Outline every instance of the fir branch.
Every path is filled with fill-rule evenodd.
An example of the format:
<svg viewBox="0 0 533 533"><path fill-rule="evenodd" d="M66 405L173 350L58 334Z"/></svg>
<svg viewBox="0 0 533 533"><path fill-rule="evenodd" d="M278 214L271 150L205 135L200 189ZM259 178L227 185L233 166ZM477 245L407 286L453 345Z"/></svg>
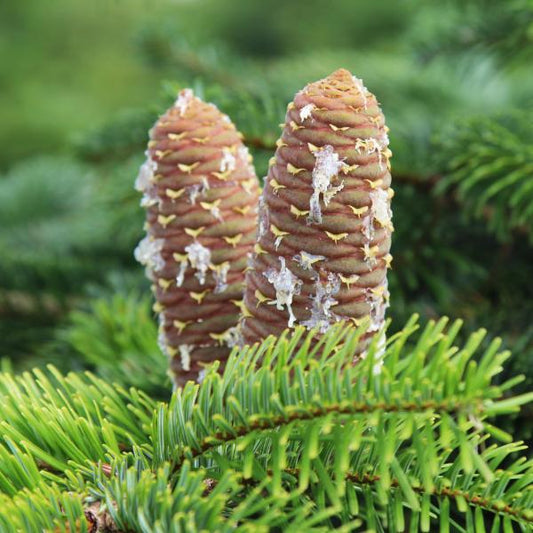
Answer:
<svg viewBox="0 0 533 533"><path fill-rule="evenodd" d="M372 508L369 498L374 501L377 514L373 519L382 520L391 513L397 513L396 501L400 500L406 502L409 514L426 513L420 502L430 497L436 509L436 515L442 522L449 519L450 510L448 500L453 502L460 513L477 512L481 510L500 516L506 521L511 520L527 528L533 521L532 505L533 495L528 489L533 481L533 462L524 460L510 461L512 457L526 448L518 442L502 446L492 445L482 452L483 459L495 472L494 479L487 483L482 476L465 473L461 475L460 460L452 450L443 453L438 468L434 474L435 482L429 485L418 477L417 468L418 458L407 450L396 450L391 461L393 465L392 476L383 472L379 465L372 464L373 460L384 461L383 454L369 455L356 449L347 463L340 459L343 468L339 470L334 466L339 463L339 456L346 455L340 443L322 446L319 456L306 465L305 452L299 459L288 449L287 456L288 465L280 464L272 453L259 453L256 448L253 453L257 456L254 467L251 471L244 466L244 472L249 472L251 483L257 483L270 476L273 482L279 474L278 469L289 475L282 478L284 491L297 491L315 501L322 501L324 496L333 498L332 489L339 498L349 498L352 487L366 499L364 515ZM236 470L241 463L245 466L247 458L236 458L228 464ZM406 474L399 468L400 463L410 463L410 473ZM341 508L346 509L350 505L342 503ZM496 468L504 462L506 467ZM306 472L311 466L311 473ZM507 489L502 492L503 485Z"/></svg>
<svg viewBox="0 0 533 533"><path fill-rule="evenodd" d="M84 496L80 494L61 491L56 485L52 484L48 486L41 486L34 490L25 490L18 494L12 499L0 495L0 530L4 533L18 533L22 531L30 533L36 533L44 531L52 531L60 533L69 533L73 532L86 533L94 533L88 527L89 523L86 518L85 511L83 507Z"/></svg>
<svg viewBox="0 0 533 533"><path fill-rule="evenodd" d="M530 114L517 111L494 117L475 117L460 123L446 131L441 133L437 147L443 175L435 191L438 195L453 190L458 201L466 207L464 211L467 217L484 218L488 223L489 229L495 233L500 240L508 238L513 230L533 236L533 229L530 224L533 212L533 190L530 179L533 169L533 151L531 147L533 138L533 128Z"/></svg>
<svg viewBox="0 0 533 533"><path fill-rule="evenodd" d="M119 461L114 467L114 477L110 482L95 472L95 484L91 491L93 495L103 501L116 527L126 531L148 531L159 526L161 532L230 531L249 531L246 520L253 520L254 528L299 527L306 531L323 531L322 521L334 515L337 509L327 506L319 511L311 502L300 502L298 493L281 496L273 493L269 479L251 484L237 471L229 468L215 480L206 477L208 471L192 469L191 464L186 463L182 472L176 477L172 477L170 465L166 463L153 472ZM349 527L360 521L352 520L339 530L349 532Z"/></svg>
<svg viewBox="0 0 533 533"><path fill-rule="evenodd" d="M174 469L179 470L185 460L193 460L224 444L235 442L244 437L254 436L259 437L258 433L275 431L295 422L309 421L318 422L328 418L328 423L333 420L327 415L339 415L339 422L345 414L349 420L358 415L368 416L379 413L397 413L423 415L429 418L438 414L470 414L477 417L482 417L487 408L481 396L465 402L458 401L452 398L442 402L428 401L417 403L410 401L406 402L388 403L344 402L340 404L330 404L317 407L300 403L296 406L286 406L283 414L273 416L267 413L261 413L261 419L257 420L258 415L253 415L249 417L245 425L236 425L225 431L216 431L204 437L195 448L186 448L182 451L182 455L175 460Z"/></svg>
<svg viewBox="0 0 533 533"><path fill-rule="evenodd" d="M423 415L436 411L459 414L466 412L481 419L487 411L494 412L493 398L499 395L497 387L488 385L487 376L475 371L474 386L467 391L458 386L466 369L464 361L457 366L453 352L444 347L439 353L440 360L432 359L431 368L436 370L435 374L424 373L424 388L419 390L418 359L425 360L433 350L434 345L446 324L444 320L436 324L429 325L422 346L404 359L397 369L394 365L395 357L389 357L413 334L409 327L390 342L385 355L383 371L369 379L367 374L373 372L375 351L371 350L367 358L354 367L350 365L352 349L361 332L334 328L322 340L327 349L321 360L328 360L328 368L321 373L304 368L312 363L301 350L296 353L296 345L292 343L293 354L289 351L287 338L283 337L275 344L266 342L260 348L244 350L238 356L251 370L237 380L233 374L235 363L229 364L223 378L211 373L198 390L191 386L174 396L168 408L163 406L159 409L154 436L165 434L169 443L168 449L156 448L156 455L164 460L177 452L171 444L181 442L178 456L195 457L225 442L263 430L269 431L295 421L312 421L332 414L351 415L383 411L391 413L411 411ZM460 353L469 360L485 333L479 332L466 345L474 347ZM275 385L280 379L278 375L294 371L296 380L290 385L284 382ZM267 355L259 372L253 374L254 362L265 351ZM449 389L442 395L442 368L447 368ZM509 354L497 354L497 343L491 346L488 352L498 360L505 360ZM206 391L212 391L219 399L216 405L205 403ZM190 423L187 428L180 429L170 422L175 419ZM286 366L276 368L278 353L288 354L282 359ZM307 391L321 390L320 397L310 396ZM329 387L328 382L338 383L336 390ZM445 336L444 346L449 346L451 339ZM303 344L309 346L312 337L307 337ZM405 390L406 380L415 384ZM454 324L452 339L457 333L458 327ZM275 393L277 386L282 387L283 392ZM327 346L325 339L336 339ZM333 359L332 347L338 350ZM386 389L387 397L380 396ZM355 381L359 387L351 386Z"/></svg>
<svg viewBox="0 0 533 533"><path fill-rule="evenodd" d="M146 392L153 397L167 398L170 390L170 381L167 374L167 360L162 355L157 343L157 326L152 315L152 302L148 295L142 296L136 291L126 292L119 292L110 296L101 296L90 299L83 308L75 309L69 313L65 326L57 332L57 341L54 348L64 350L69 357L78 356L100 377L109 382L121 384L125 387L133 386Z"/></svg>
<svg viewBox="0 0 533 533"><path fill-rule="evenodd" d="M502 481L516 479L518 472L507 470L499 470L497 479L488 486L480 486L475 483L475 478L471 478L464 488L457 488L444 485L429 490L410 480L410 489L418 495L434 497L440 500L446 499L453 500L459 509L463 501L473 508L479 508L494 514L505 516L525 524L533 524L533 513L530 506L531 497L522 498L519 492L517 498L523 500L521 504L517 505L513 502L513 496L508 500L502 499L501 496L494 495L495 489ZM370 486L374 489L382 479L380 475L368 473L363 470L359 472L350 470L343 474L346 481L358 487ZM302 469L295 467L285 467L283 472L295 478L296 482L302 477ZM533 464L522 464L523 475L533 481ZM393 477L387 481L392 490L401 490L402 484L398 478ZM218 484L217 480L211 479L205 479L208 488L204 495L210 493ZM518 443L512 445L505 455L515 453L525 448ZM242 478L243 486L258 486L258 480ZM266 468L265 473L272 478L274 471L270 468ZM519 485L524 485L522 477ZM513 490L508 490L511 495Z"/></svg>
<svg viewBox="0 0 533 533"><path fill-rule="evenodd" d="M28 373L16 378L8 374L0 374L0 408L3 446L9 446L9 442L18 442L23 451L46 465L45 469L63 473L76 464L82 466L88 462L106 461L111 456L121 455L124 450L147 443L147 426L150 422L150 416L155 404L144 393L132 390L128 392L118 386L112 386L88 373L84 378L73 373L64 377L54 367L49 367L49 375L36 368L33 377Z"/></svg>
<svg viewBox="0 0 533 533"><path fill-rule="evenodd" d="M453 345L460 328L460 321L448 327L445 319L429 324L414 338L418 325L414 316L401 331L390 338L380 367L372 344L366 358L353 367L352 354L365 325L359 329L339 324L316 341L302 329L233 352L221 377L213 367L199 386L191 384L175 393L170 403L157 406L138 391L109 385L91 375L62 377L55 369L14 378L8 374L0 375L0 412L5 430L1 449L0 477L18 479L18 484L5 491L8 513L14 507L8 502L37 506L36 519L63 525L68 518L61 504L62 490L41 501L34 495L50 484L75 493L88 511L96 500L103 505L117 529L138 531L164 523L164 531L213 530L231 531L253 521L266 527L332 528L335 524L347 531L355 531L361 518L367 528L385 527L390 515L401 524L405 504L424 530L437 514L442 525L451 520L448 501L454 500L459 510L479 508L523 525L529 523L533 492L525 490L532 480L531 463L509 458L523 449L522 445L485 446L489 434L503 441L510 438L487 421L487 416L516 411L531 395L502 398L503 392L519 380L513 379L496 386L492 383L507 355L495 340L477 356L485 331L476 332L460 348Z"/></svg>
<svg viewBox="0 0 533 533"><path fill-rule="evenodd" d="M424 64L439 56L458 57L466 49L489 50L493 51L501 63L518 62L528 60L530 39L527 30L533 19L533 9L529 0L516 0L502 5L491 0L476 0L466 5L459 2L450 2L440 5L421 5L415 16L418 22L412 26L418 30L407 37L412 49ZM501 9L495 10L496 5Z"/></svg>
<svg viewBox="0 0 533 533"><path fill-rule="evenodd" d="M530 507L522 506L516 506L505 503L497 499L484 496L481 492L474 492L452 488L445 487L435 488L429 492L419 485L411 484L411 489L419 495L427 495L441 499L446 498L456 501L464 500L472 507L477 507L495 514L499 514L529 524L533 524L533 514ZM348 472L344 475L346 480L359 486L373 486L381 481L380 475L373 475L366 473ZM391 487L395 489L399 489L401 485L399 480L395 478L391 478L389 482ZM300 476L300 470L292 468L286 468L286 472L296 477ZM533 477L533 471L529 474Z"/></svg>

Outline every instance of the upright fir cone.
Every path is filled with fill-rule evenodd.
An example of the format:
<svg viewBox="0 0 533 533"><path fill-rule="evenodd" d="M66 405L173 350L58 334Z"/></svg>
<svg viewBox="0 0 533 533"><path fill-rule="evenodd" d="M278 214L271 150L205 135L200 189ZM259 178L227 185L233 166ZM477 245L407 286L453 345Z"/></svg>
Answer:
<svg viewBox="0 0 533 533"><path fill-rule="evenodd" d="M325 332L333 322L349 319L357 324L365 317L370 317L370 325L360 344L356 355L364 351L373 335L382 329L389 296L386 275L392 259L390 252L392 225L390 203L392 196L387 128L376 98L348 70L340 69L324 79L310 84L297 94L287 110L285 126L270 167L260 202L258 239L246 276L245 306L241 328L244 342L251 343L299 324Z"/></svg>
<svg viewBox="0 0 533 533"><path fill-rule="evenodd" d="M242 307L244 274L248 255L255 241L259 187L249 153L233 123L212 104L208 104L195 97L190 88L180 92L176 102L156 123L150 131L146 162L142 165L136 183L136 188L144 193L141 204L147 211L146 235L135 251L136 259L146 266L147 274L152 281L157 302L153 308L159 313L160 327L159 341L162 350L171 360L171 368L177 387L198 378L204 364L217 360L225 361L229 352L228 346Z"/></svg>

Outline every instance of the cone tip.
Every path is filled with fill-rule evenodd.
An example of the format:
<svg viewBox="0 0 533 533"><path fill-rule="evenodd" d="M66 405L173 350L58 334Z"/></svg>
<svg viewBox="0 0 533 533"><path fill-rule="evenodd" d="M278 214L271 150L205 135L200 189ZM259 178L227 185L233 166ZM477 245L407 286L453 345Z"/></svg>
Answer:
<svg viewBox="0 0 533 533"><path fill-rule="evenodd" d="M353 77L351 72L348 70L344 68L339 68L329 75L328 78L337 80L341 81L345 81L352 80Z"/></svg>

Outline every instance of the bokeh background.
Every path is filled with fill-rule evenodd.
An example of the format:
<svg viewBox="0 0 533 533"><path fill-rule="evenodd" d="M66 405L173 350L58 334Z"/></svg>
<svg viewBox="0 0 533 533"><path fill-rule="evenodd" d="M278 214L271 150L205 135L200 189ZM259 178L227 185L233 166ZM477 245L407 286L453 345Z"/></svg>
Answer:
<svg viewBox="0 0 533 533"><path fill-rule="evenodd" d="M526 373L521 389L532 389L533 367L533 1L525 0L360 1L356 0L66 0L4 0L0 5L0 354L3 367L19 370L51 361L63 369L92 369L109 378L158 390L165 377L165 360L158 350L149 287L131 252L142 235L143 215L133 183L144 152L149 127L183 87L190 86L235 119L254 155L259 176L264 176L287 104L298 89L342 66L351 70L379 97L390 127L394 188L394 262L390 280L392 329L399 329L413 311L428 319L445 315L465 320L465 333L483 326L513 351L506 374ZM515 432L529 437L524 419L509 420Z"/></svg>

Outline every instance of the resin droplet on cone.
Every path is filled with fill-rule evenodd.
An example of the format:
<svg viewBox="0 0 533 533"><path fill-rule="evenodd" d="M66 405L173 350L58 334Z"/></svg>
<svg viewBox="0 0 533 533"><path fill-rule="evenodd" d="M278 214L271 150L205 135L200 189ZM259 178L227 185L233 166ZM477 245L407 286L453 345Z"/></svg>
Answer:
<svg viewBox="0 0 533 533"><path fill-rule="evenodd" d="M247 148L243 144L239 133L226 115L222 114L214 105L203 102L188 89L181 92L175 104L156 123L150 132L146 161L141 167L135 187L144 193L141 203L147 210L146 236L136 249L135 256L146 268L157 301L155 307L160 319L160 347L171 359L171 367L177 386L198 378L204 364L227 358L232 335L242 307L244 274L248 254L253 248L256 230L258 183Z"/></svg>
<svg viewBox="0 0 533 533"><path fill-rule="evenodd" d="M299 324L325 332L332 323L341 320L350 320L357 324L365 317L369 317L370 326L358 349L358 354L364 351L371 337L383 327L388 298L386 273L392 258L389 252L393 228L390 201L392 195L387 128L376 98L364 86L361 81L342 68L324 79L306 86L288 107L284 129L270 167L260 202L258 238L246 277L245 313L240 325L245 343L251 343Z"/></svg>

